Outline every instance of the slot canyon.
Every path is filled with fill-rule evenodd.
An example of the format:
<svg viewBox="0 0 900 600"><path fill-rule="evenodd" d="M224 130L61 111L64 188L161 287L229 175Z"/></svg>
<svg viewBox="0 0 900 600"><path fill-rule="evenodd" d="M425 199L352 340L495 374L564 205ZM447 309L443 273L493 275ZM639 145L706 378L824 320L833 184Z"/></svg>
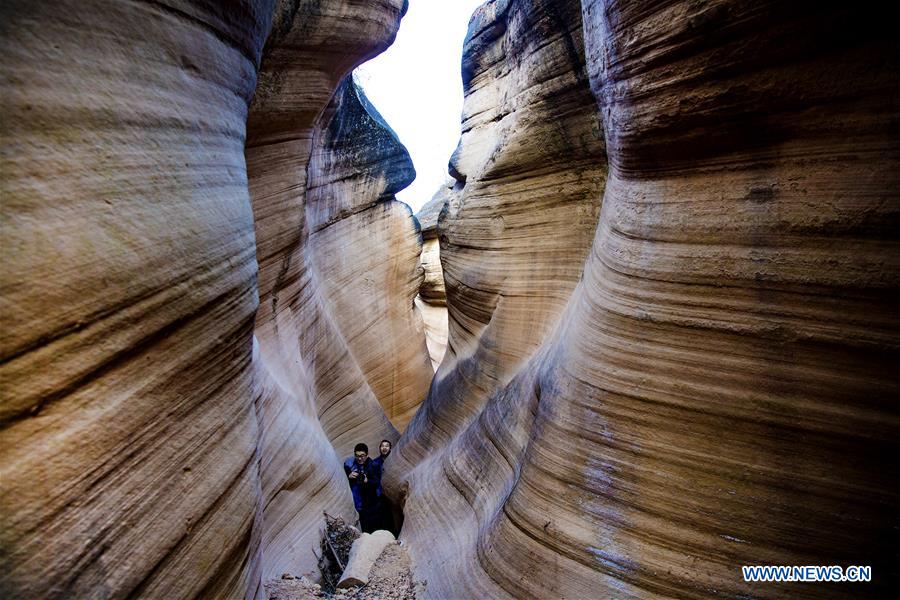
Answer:
<svg viewBox="0 0 900 600"><path fill-rule="evenodd" d="M395 443L382 486L404 522L399 538L421 598L887 598L900 581L900 432L900 47L889 5L767 0L488 0L473 13L460 59L465 98L458 148L447 159L450 179L417 214L396 197L417 175L404 145L352 77L352 70L389 48L408 9L406 0L4 0L2 4L2 297L0 301L0 596L7 598L268 598L267 584L289 573L317 578L325 512L355 523L357 515L342 463L359 441ZM860 583L747 582L742 565L869 565L873 580Z"/></svg>

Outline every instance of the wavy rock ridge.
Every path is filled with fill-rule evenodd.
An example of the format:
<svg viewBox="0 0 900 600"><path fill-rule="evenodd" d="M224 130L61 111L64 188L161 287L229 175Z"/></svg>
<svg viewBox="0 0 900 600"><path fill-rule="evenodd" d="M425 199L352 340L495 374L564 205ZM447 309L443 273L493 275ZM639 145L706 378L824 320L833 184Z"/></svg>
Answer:
<svg viewBox="0 0 900 600"><path fill-rule="evenodd" d="M310 251L321 291L349 348L384 411L396 428L403 430L427 392L432 376L421 315L411 307L423 279L419 266L421 243L410 208L394 199L394 193L408 186L416 176L411 160L393 132L366 99L361 89L347 78L332 103L335 116L321 133L320 151L313 153L306 212L310 220ZM346 424L343 406L337 419ZM371 435L361 438L377 442Z"/></svg>
<svg viewBox="0 0 900 600"><path fill-rule="evenodd" d="M396 407L397 419L426 393L430 372L421 324L411 304L421 276L414 222L390 197L413 176L408 155L349 83L322 114L348 70L389 45L405 9L405 2L180 2L126 3L97 0L89 2L4 2L3 190L2 423L2 546L0 588L7 597L260 597L263 580L289 571L313 572L323 509L350 517L354 511L339 461L354 441L398 436L380 405ZM381 342L405 350L377 366L354 346L353 320L367 308L393 311ZM359 292L352 315L345 312L315 270L350 279L368 266L380 279ZM327 131L365 123L372 136L345 147L334 144ZM327 231L341 229L340 245L355 248L365 263L326 264L336 242ZM315 183L361 169L360 158L372 164L327 200Z"/></svg>
<svg viewBox="0 0 900 600"><path fill-rule="evenodd" d="M462 139L450 167L458 183L439 226L450 322L449 350L428 397L396 449L393 492L405 498L404 540L432 597L815 597L883 593L897 581L898 470L886 461L898 451L900 385L891 366L898 364L898 162L898 45L879 17L847 6L770 3L497 0L480 7L472 21L464 52L465 103ZM745 585L739 572L741 564L867 564L882 575L864 589L824 585Z"/></svg>
<svg viewBox="0 0 900 600"><path fill-rule="evenodd" d="M446 304L446 294L443 271L440 259L440 243L438 237L438 219L451 188L443 185L431 200L423 206L416 215L420 228L423 241L422 245L421 262L424 274L415 302L422 316L425 327L426 343L431 360L433 371L437 370L446 352L448 332L448 318Z"/></svg>

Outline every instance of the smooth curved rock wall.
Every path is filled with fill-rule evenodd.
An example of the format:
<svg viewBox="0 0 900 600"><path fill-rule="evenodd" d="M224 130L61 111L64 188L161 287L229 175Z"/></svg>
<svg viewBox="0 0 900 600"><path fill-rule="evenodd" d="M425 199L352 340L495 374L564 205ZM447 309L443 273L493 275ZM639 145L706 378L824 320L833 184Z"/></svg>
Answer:
<svg viewBox="0 0 900 600"><path fill-rule="evenodd" d="M263 421L269 425L260 447L264 469L263 579L276 577L285 572L314 573L323 512L356 519L341 462L360 440L375 448L382 438L394 440L399 436L379 403L377 392L383 392L386 405L392 406L394 392L414 390L416 385L394 380L394 388L383 384L384 373L411 371L409 366L388 362L373 368L357 337L360 316L375 319L385 306L392 306L399 325L383 324L383 342L399 345L401 335L406 353L391 358L412 362L418 350L421 365L427 366L427 353L421 332L418 346L409 339L416 316L405 288L416 287L418 242L408 217L379 208L415 175L405 150L349 80L335 96L351 68L390 45L407 5L400 0L376 4L349 1L303 2L274 26L261 67L259 87L248 118L247 158L249 185L255 219L260 301L254 332L259 347L261 379L270 383L256 405ZM349 278L360 288L358 270L385 268L380 257L392 262L395 269L347 303L329 282ZM369 135L337 139L343 128L358 135L363 128ZM365 207L373 207L366 219L359 212Z"/></svg>
<svg viewBox="0 0 900 600"><path fill-rule="evenodd" d="M463 136L450 171L466 182L441 224L453 358L445 361L425 403L396 448L390 488L406 504L403 537L430 597L820 597L884 594L896 584L898 473L888 458L898 452L898 288L898 120L898 47L885 18L855 6L794 3L583 1L584 55L578 2L491 1L475 13L464 53L466 96ZM507 178L523 192L514 196L522 230L542 228L548 244L574 227L551 226L548 208L533 195L541 170L515 171L532 156L514 144L502 145L508 115L491 109L521 97L516 72L522 64L542 82L588 82L584 75L566 73L552 55L584 57L609 156L571 145L559 179L585 171L579 160L608 175L594 238L582 247L583 265L552 303L539 278L517 279L521 263L507 246L510 197L503 193ZM872 564L876 580L850 590L842 585L744 584L739 570L743 564ZM545 145L570 99L584 95L558 96L534 117ZM529 274L558 266L560 251L537 253L538 241L515 236L532 253ZM512 297L545 309L538 329L522 316L505 316ZM571 35L547 35L555 10ZM570 130L563 140L588 140L587 129ZM534 111L536 86L521 107ZM539 72L537 65L559 65L559 73ZM560 181L553 193L572 189Z"/></svg>
<svg viewBox="0 0 900 600"><path fill-rule="evenodd" d="M3 103L2 368L2 452L0 589L4 596L45 598L149 596L175 598L253 595L259 581L259 474L251 329L256 305L253 229L243 158L245 119L272 10L268 3L229 3L222 9L202 3L125 3L95 0L74 2L5 2L2 7Z"/></svg>
<svg viewBox="0 0 900 600"><path fill-rule="evenodd" d="M317 119L350 69L390 44L406 5L402 0L368 3L345 1L91 2L6 2L3 6L3 208L0 379L2 383L0 591L15 597L261 597L261 580L285 572L313 573L323 510L355 517L339 460L358 436L376 440L396 435L322 302L303 256L306 170Z"/></svg>
<svg viewBox="0 0 900 600"><path fill-rule="evenodd" d="M596 224L606 171L602 133L583 66L583 58L572 50L580 46L580 7L539 2L536 6L488 2L474 13L463 56L463 75L466 93L461 140L449 167L459 183L448 195L438 229L449 316L448 350L433 382L428 401L411 422L402 458L413 463L422 460L462 430L480 411L489 392L503 387L552 330L578 280Z"/></svg>
<svg viewBox="0 0 900 600"><path fill-rule="evenodd" d="M453 186L442 185L434 197L421 208L416 217L421 229L422 239L421 265L424 275L415 303L422 316L425 328L426 344L430 357L433 371L437 371L446 353L448 334L448 313L446 305L446 292L440 257L440 248L438 228L438 218L447 202Z"/></svg>
<svg viewBox="0 0 900 600"><path fill-rule="evenodd" d="M346 78L332 104L334 115L328 127L321 127L311 162L306 211L310 229L309 252L321 293L352 356L391 423L402 431L427 393L432 376L422 319L412 304L423 278L419 263L422 243L409 207L395 199L394 193L410 185L416 174L406 150L351 78ZM375 447L382 438L363 437L375 453Z"/></svg>

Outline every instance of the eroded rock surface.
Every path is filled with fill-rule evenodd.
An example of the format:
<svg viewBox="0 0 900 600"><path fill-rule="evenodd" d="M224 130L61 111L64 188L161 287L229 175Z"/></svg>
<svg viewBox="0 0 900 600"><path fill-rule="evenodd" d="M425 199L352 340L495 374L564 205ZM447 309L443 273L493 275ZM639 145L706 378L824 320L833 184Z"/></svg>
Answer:
<svg viewBox="0 0 900 600"><path fill-rule="evenodd" d="M256 307L254 234L243 158L245 123L272 9L268 3L229 3L226 11L209 3L129 3L95 0L4 2L0 14L3 23L2 166L2 297L0 474L0 596L25 598L242 596L259 584L259 520L261 503L252 329Z"/></svg>
<svg viewBox="0 0 900 600"><path fill-rule="evenodd" d="M597 222L606 169L602 131L584 66L581 37L580 7L570 2L561 10L543 3L488 2L476 11L471 23L463 57L463 77L466 91L461 142L449 166L458 184L443 194L445 205L439 228L441 258L449 312L449 340L447 354L433 382L428 401L409 426L401 459L412 464L431 458L477 417L491 391L502 388L551 332L579 279Z"/></svg>
<svg viewBox="0 0 900 600"><path fill-rule="evenodd" d="M418 282L417 257L419 250L409 213L391 198L415 176L407 153L347 77L348 69L385 48L392 41L406 2L393 1L378 5L351 1L302 3L290 22L274 29L261 68L259 90L250 111L246 152L250 194L255 218L260 301L254 331L259 347L261 380L267 383L257 405L265 426L260 446L264 475L263 580L267 580L286 572L313 573L323 510L356 520L341 462L361 440L374 449L381 439L395 440L398 435L379 401L403 414L403 399L412 398L417 405L428 386L427 352L419 325L418 346L413 339L417 316L411 304ZM371 344L371 335L380 335L379 344ZM419 379L410 383L403 378L418 374ZM388 357L386 349L404 350Z"/></svg>
<svg viewBox="0 0 900 600"><path fill-rule="evenodd" d="M422 248L410 208L394 198L394 193L408 186L416 176L410 158L392 131L366 99L361 89L348 78L342 85L323 121L333 112L329 125L320 129L311 161L306 210L310 228L309 251L318 287L346 345L388 418L396 428L402 431L425 396L432 377L422 318L412 305L423 278L418 261ZM396 438L391 432L378 438L369 433L355 439L375 444L383 437ZM343 424L343 406L337 406Z"/></svg>
<svg viewBox="0 0 900 600"><path fill-rule="evenodd" d="M740 564L871 564L884 578L859 593L879 594L896 582L898 474L886 459L898 451L900 385L894 371L900 343L896 306L900 276L897 215L900 165L897 136L898 46L881 17L844 5L599 1L571 2L491 1L476 12L465 48L466 101L462 141L450 167L465 188L450 202L440 231L451 327L448 354L427 399L395 450L392 491L406 500L403 538L433 597L819 597L855 593L839 586L743 584ZM586 100L589 83L598 103Z"/></svg>
<svg viewBox="0 0 900 600"><path fill-rule="evenodd" d="M312 573L323 510L355 517L340 460L354 441L397 437L339 327L312 272L305 199L307 168L319 116L348 71L392 42L405 1L191 2L126 3L95 0L88 2L7 2L3 4L3 162L2 379L0 591L16 597L253 597L263 595L262 580L286 572ZM411 273L418 269L418 248L397 261ZM390 185L376 182L359 193L381 195ZM424 342L420 362L427 370ZM411 229L411 216L399 217Z"/></svg>
<svg viewBox="0 0 900 600"><path fill-rule="evenodd" d="M436 372L446 353L448 333L448 316L443 271L440 260L440 246L438 236L438 217L448 200L453 186L446 186L441 187L432 199L422 207L416 215L420 228L422 239L421 266L424 274L415 302L424 322L427 348L430 356L433 370Z"/></svg>

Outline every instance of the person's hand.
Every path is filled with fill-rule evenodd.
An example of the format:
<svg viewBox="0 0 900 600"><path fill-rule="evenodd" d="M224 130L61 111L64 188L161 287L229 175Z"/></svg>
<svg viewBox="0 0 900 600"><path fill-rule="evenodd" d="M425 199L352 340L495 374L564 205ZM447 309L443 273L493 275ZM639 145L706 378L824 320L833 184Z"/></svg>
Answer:
<svg viewBox="0 0 900 600"><path fill-rule="evenodd" d="M357 471L353 471L349 474L349 478L351 479L355 479L358 477L358 473Z"/></svg>

